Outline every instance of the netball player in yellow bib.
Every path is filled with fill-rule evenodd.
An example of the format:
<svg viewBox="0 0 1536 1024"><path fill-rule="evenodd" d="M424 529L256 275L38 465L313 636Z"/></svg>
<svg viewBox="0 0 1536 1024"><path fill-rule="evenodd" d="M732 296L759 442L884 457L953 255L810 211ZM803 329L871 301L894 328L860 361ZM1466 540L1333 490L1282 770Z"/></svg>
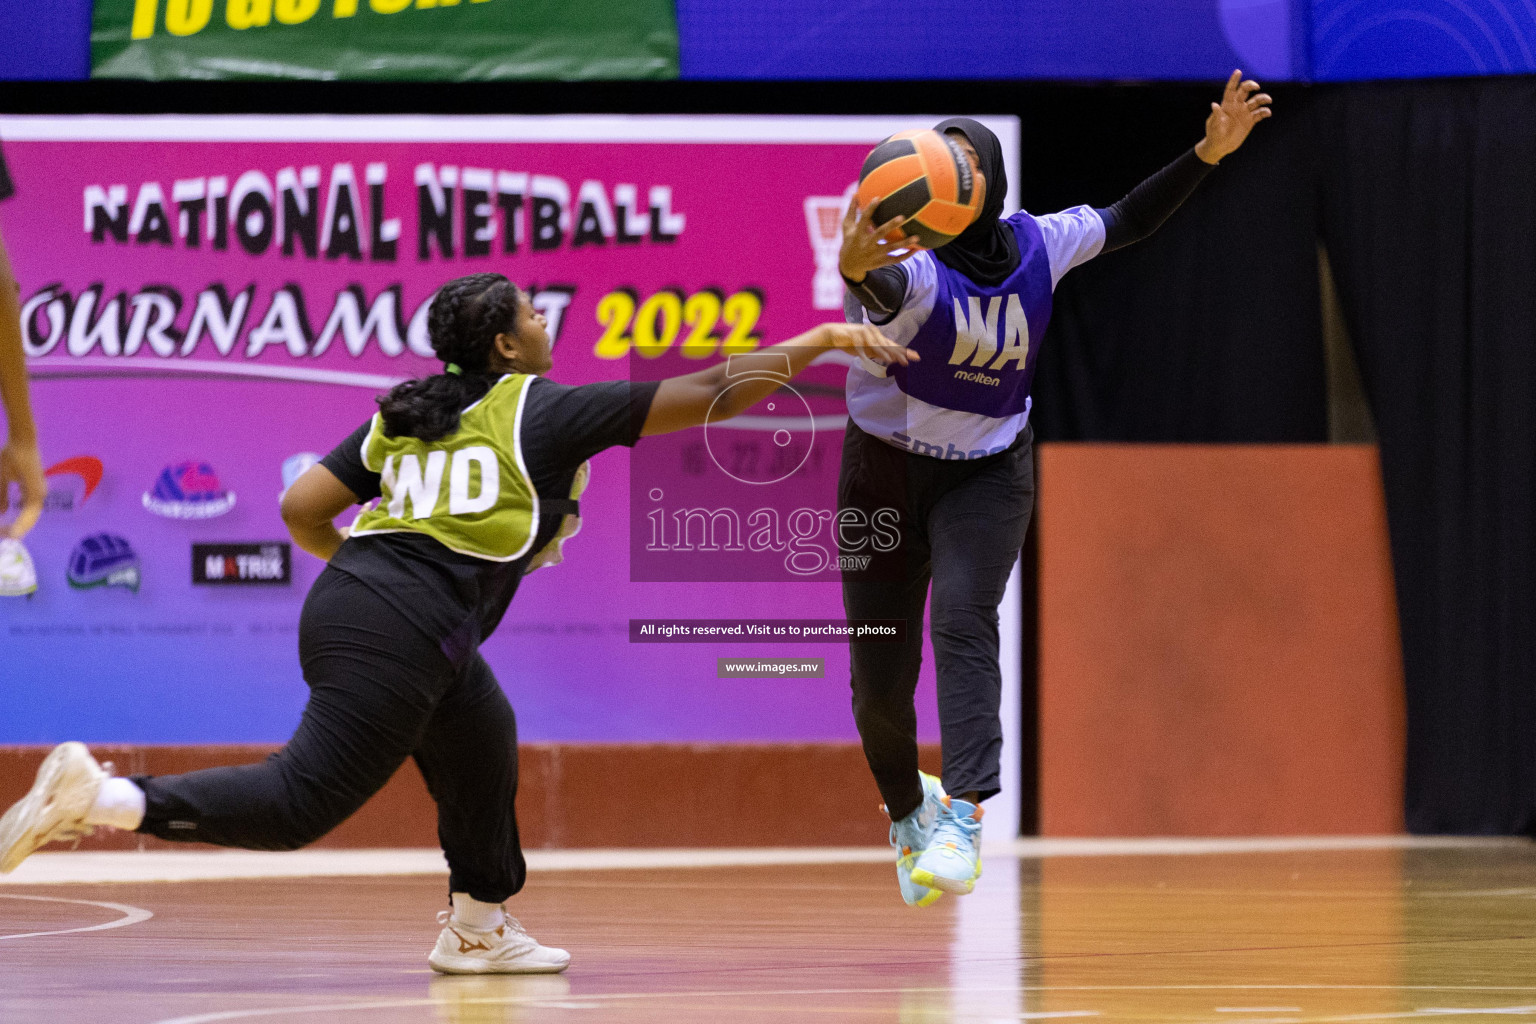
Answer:
<svg viewBox="0 0 1536 1024"><path fill-rule="evenodd" d="M543 378L552 363L546 322L519 289L499 274L479 274L448 282L430 306L429 334L445 372L400 385L379 401L380 411L288 490L282 512L296 543L329 563L305 599L298 646L310 697L296 734L280 752L262 763L171 776L110 778L79 743L62 744L46 758L32 791L0 820L0 872L9 871L39 846L102 826L133 829L167 839L264 850L293 850L323 837L381 788L408 756L415 759L438 806L439 834L449 866L451 905L429 964L444 973L530 973L562 971L570 955L536 942L502 906L526 880L514 809L518 765L514 711L477 648L498 624L526 571L559 557L559 546L572 531L588 459L602 449L736 415L779 387L786 362L792 376L833 347L904 365L910 353L866 325L824 324L754 357L770 360L780 377L728 375L726 364L655 383L609 382L569 388ZM374 500L345 533L332 522L350 507Z"/></svg>

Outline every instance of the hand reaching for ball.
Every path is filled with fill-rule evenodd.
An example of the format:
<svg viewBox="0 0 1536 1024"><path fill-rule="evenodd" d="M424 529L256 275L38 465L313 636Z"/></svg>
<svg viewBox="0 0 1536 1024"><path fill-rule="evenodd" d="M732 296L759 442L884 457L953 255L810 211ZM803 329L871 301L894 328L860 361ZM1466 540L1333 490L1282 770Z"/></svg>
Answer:
<svg viewBox="0 0 1536 1024"><path fill-rule="evenodd" d="M1206 163L1215 164L1241 146L1252 130L1259 122L1272 116L1271 98L1267 93L1259 92L1260 86L1257 82L1243 79L1241 70L1234 70L1227 83L1221 103L1211 103L1212 111L1206 121L1206 135L1195 147L1196 155Z"/></svg>
<svg viewBox="0 0 1536 1024"><path fill-rule="evenodd" d="M901 237L903 218L897 217L882 225L873 225L873 214L881 201L881 197L874 197L860 210L856 197L851 200L842 223L843 239L839 259L839 269L844 277L856 283L861 282L870 271L899 263L916 252L919 241L915 236ZM887 241L892 237L899 238L896 242ZM894 254L893 250L906 250Z"/></svg>

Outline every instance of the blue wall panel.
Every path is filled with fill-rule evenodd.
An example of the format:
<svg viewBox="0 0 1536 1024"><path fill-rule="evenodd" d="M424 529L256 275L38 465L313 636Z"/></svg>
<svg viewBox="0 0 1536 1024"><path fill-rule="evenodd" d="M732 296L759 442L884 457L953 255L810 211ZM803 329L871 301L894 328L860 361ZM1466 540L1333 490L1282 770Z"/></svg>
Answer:
<svg viewBox="0 0 1536 1024"><path fill-rule="evenodd" d="M91 0L0 0L0 80L40 79L45 80L83 79L89 77L89 39L91 19Z"/></svg>
<svg viewBox="0 0 1536 1024"><path fill-rule="evenodd" d="M1294 0L974 0L965 4L947 0L754 0L677 0L683 77L695 79L870 79L895 78L1220 79L1236 67L1273 80L1305 77L1305 5Z"/></svg>
<svg viewBox="0 0 1536 1024"><path fill-rule="evenodd" d="M1342 80L1504 74L1536 71L1536 3L1531 0L1313 0L1313 75L1319 80Z"/></svg>
<svg viewBox="0 0 1536 1024"><path fill-rule="evenodd" d="M970 0L677 0L683 77L694 79L982 79L987 78L1196 80L1218 78L1236 66L1269 80L1344 80L1527 73L1536 72L1536 0ZM88 78L91 0L0 0L0 80Z"/></svg>

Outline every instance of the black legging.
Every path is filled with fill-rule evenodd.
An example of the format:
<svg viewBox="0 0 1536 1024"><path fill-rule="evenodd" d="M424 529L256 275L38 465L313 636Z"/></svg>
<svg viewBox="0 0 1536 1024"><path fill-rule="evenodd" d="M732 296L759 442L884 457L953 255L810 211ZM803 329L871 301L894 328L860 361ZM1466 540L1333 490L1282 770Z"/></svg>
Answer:
<svg viewBox="0 0 1536 1024"><path fill-rule="evenodd" d="M900 545L889 553L873 552L873 560L864 571L843 571L843 598L848 619L905 619L906 642L851 642L853 710L866 758L893 820L906 816L922 802L914 698L921 660L923 614L931 579L933 591L931 635L935 655L945 790L955 795L975 790L984 799L998 793L1001 744L998 608L1025 536L1034 498L1032 434L1028 428L1010 450L975 460L946 460L904 452L865 433L850 421L845 436L839 486L839 509L860 509L866 517L885 507L901 510Z"/></svg>
<svg viewBox="0 0 1536 1024"><path fill-rule="evenodd" d="M167 840L200 842L259 850L290 850L309 844L331 831L383 787L408 756L414 758L438 807L438 835L450 868L450 890L496 904L522 889L526 873L514 812L518 762L515 716L486 662L476 652L456 671L433 641L361 581L328 566L308 594L300 620L300 661L311 693L298 729L288 743L262 763L157 777L135 776L146 793L146 817L139 830Z"/></svg>

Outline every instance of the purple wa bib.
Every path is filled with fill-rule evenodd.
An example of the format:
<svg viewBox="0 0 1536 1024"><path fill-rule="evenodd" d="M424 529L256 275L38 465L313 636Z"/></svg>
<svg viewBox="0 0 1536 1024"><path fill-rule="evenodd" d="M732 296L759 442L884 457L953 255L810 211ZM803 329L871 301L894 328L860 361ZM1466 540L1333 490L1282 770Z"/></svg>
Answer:
<svg viewBox="0 0 1536 1024"><path fill-rule="evenodd" d="M916 364L890 367L887 372L903 393L935 406L997 418L1020 414L1026 409L1038 353L1052 309L1052 274L1041 231L1033 216L1015 216L1007 222L1015 232L1021 257L1020 264L1011 275L994 287L981 286L934 258L937 283L933 309L909 346L922 357Z"/></svg>

